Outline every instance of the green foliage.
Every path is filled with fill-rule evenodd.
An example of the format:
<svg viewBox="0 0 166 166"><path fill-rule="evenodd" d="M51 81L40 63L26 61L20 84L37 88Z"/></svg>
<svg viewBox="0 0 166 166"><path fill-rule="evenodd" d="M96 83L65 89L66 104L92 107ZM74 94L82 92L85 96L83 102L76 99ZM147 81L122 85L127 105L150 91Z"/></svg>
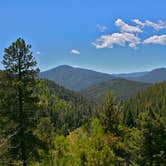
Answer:
<svg viewBox="0 0 166 166"><path fill-rule="evenodd" d="M6 165L55 166L119 166L128 165L135 166L139 165L144 166L150 166L165 165L166 161L166 83L155 84L146 90L140 93L136 96L126 101L120 103L109 93L104 99L103 103L97 106L79 94L69 90L67 90L51 81L39 79L37 78L38 72L35 61L30 50L31 46L26 44L24 40L20 38L5 50L3 62L5 70L0 72L0 165L8 166ZM116 84L114 87L123 93L131 94L136 92L138 86L127 81L125 85L126 89L114 80ZM145 88L150 85L145 84ZM109 92L106 86L106 91Z"/></svg>
<svg viewBox="0 0 166 166"><path fill-rule="evenodd" d="M138 96L134 99L132 99L125 103L123 105L124 113L123 111L124 117L124 125L125 125L132 128L132 127L136 127L141 133L141 140L139 148L139 157L136 161L140 161L136 163L142 165L164 165L166 156L165 142L166 138L166 94L166 83L161 83L153 86L142 93L138 94ZM133 156L138 153L134 152L133 153L132 157ZM131 141L131 143L135 143L137 141Z"/></svg>
<svg viewBox="0 0 166 166"><path fill-rule="evenodd" d="M161 84L156 84L146 90L142 93L139 93L135 98L131 99L126 102L123 103L124 117L124 123L129 126L136 126L138 117L141 112L147 112L149 109L149 107L153 108L153 111L161 116L166 116L166 83L159 83ZM130 118L130 123L129 121Z"/></svg>
<svg viewBox="0 0 166 166"><path fill-rule="evenodd" d="M77 166L80 165L80 166L85 165L93 166L98 165L114 165L115 156L112 150L112 146L113 144L116 140L117 139L112 136L110 136L104 135L102 127L100 124L99 120L95 119L89 124L88 125L88 129L87 131L87 126L78 129L70 133L68 137L66 139L63 137L58 137L58 140L56 138L56 153L58 154L57 159L57 165ZM59 141L62 141L61 144Z"/></svg>
<svg viewBox="0 0 166 166"><path fill-rule="evenodd" d="M121 109L116 105L115 106L115 101L112 95L113 94L110 94L106 95L104 102L102 105L101 112L99 115L100 115L101 123L104 127L106 133L113 133L115 135L119 135L121 131L121 127L122 115Z"/></svg>
<svg viewBox="0 0 166 166"><path fill-rule="evenodd" d="M165 162L166 164L166 117L162 117L156 113L155 114L151 108L149 111L140 115L141 116L140 120L141 122L140 127L143 132L144 139L143 140L143 146L142 150L143 156L143 163L145 164L149 163L149 165L155 165L159 164L160 165L164 165Z"/></svg>
<svg viewBox="0 0 166 166"><path fill-rule="evenodd" d="M96 102L101 104L101 102L105 95L109 94L107 93L112 93L116 98L117 101L129 99L128 98L134 97L137 93L142 91L146 89L151 86L151 84L138 82L134 81L131 81L119 78L117 78L112 80L111 80L97 84L96 84L85 89L80 92L86 97L88 97Z"/></svg>
<svg viewBox="0 0 166 166"><path fill-rule="evenodd" d="M38 116L49 116L55 128L56 132L66 135L71 131L79 127L86 122L92 117L91 104L91 103L78 94L71 91L65 89L50 81L44 80L40 80L39 95L39 99L40 99L38 104L40 108L40 115Z"/></svg>
<svg viewBox="0 0 166 166"><path fill-rule="evenodd" d="M36 105L38 98L35 96L34 91L37 83L36 78L38 71L36 67L36 62L30 50L31 46L26 44L23 39L19 38L12 45L5 49L3 60L2 64L3 63L5 70L2 81L0 83L0 112L2 117L8 119L9 124L13 122L13 126L6 132L6 137L10 137L9 146L7 156L9 156L10 162L17 161L21 163L25 166L27 165L29 158L34 157L36 153L36 145L38 141L33 134L32 131L35 126L35 113L37 109L37 105ZM9 135L10 132L14 132L10 136Z"/></svg>

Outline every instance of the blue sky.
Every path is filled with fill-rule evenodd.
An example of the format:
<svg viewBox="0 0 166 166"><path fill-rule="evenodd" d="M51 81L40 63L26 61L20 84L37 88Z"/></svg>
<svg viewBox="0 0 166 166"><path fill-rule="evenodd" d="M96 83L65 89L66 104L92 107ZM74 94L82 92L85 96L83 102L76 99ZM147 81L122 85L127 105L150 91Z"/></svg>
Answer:
<svg viewBox="0 0 166 166"><path fill-rule="evenodd" d="M2 0L0 4L0 59L2 62L3 52L4 48L19 37L23 37L28 43L32 44L34 53L36 57L41 70L46 70L61 64L66 64L111 73L119 73L141 71L150 70L159 67L166 67L166 4L166 0L92 0L9 0Z"/></svg>

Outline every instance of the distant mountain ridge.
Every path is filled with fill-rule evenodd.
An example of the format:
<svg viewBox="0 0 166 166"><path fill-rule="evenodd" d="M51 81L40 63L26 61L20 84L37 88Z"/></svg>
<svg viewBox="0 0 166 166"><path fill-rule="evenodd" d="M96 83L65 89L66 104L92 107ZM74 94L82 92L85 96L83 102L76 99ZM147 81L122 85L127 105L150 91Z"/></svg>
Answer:
<svg viewBox="0 0 166 166"><path fill-rule="evenodd" d="M40 73L40 77L43 78L54 81L62 86L71 90L79 91L80 90L85 89L90 86L115 78L112 75L94 71L86 69L84 69L73 67L66 65L62 65L60 66L59 66L50 70L43 72Z"/></svg>
<svg viewBox="0 0 166 166"><path fill-rule="evenodd" d="M149 83L157 83L161 82L166 81L166 68L157 68L159 69L155 69L149 72L142 76L138 77L129 77L125 79L127 79L137 81Z"/></svg>
<svg viewBox="0 0 166 166"><path fill-rule="evenodd" d="M116 78L123 78L127 80L134 81L136 81L146 83L154 83L166 81L166 68L161 68L155 69L151 71L139 72L123 74L110 74L99 72L94 71L92 70L79 68L66 65L62 65L57 67L50 70L46 71L40 73L40 77L46 79L51 80L68 89L76 91L81 91L98 84L115 79Z"/></svg>
<svg viewBox="0 0 166 166"><path fill-rule="evenodd" d="M138 72L128 73L114 74L113 75L113 76L123 78L137 77L143 76L149 73L150 72L146 71L144 72Z"/></svg>

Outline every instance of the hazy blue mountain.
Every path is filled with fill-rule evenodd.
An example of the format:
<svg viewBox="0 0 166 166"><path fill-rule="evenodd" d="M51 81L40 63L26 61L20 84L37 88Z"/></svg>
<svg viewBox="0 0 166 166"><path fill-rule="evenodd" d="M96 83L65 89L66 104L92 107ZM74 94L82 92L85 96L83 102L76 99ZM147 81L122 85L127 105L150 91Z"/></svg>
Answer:
<svg viewBox="0 0 166 166"><path fill-rule="evenodd" d="M86 69L84 69L73 67L66 65L62 65L47 71L43 72L40 73L40 77L43 78L54 81L55 82L64 87L69 89L78 91L84 89L88 87L96 84L99 83L110 80L114 78L112 75L94 71Z"/></svg>
<svg viewBox="0 0 166 166"><path fill-rule="evenodd" d="M127 78L125 79L132 77L140 77L145 75L149 73L150 72L147 71L143 72L138 72L128 73L114 74L113 75L113 76L123 78Z"/></svg>
<svg viewBox="0 0 166 166"><path fill-rule="evenodd" d="M115 78L123 78L129 80L141 82L150 83L154 83L166 81L166 68L160 68L153 70L149 72L141 72L122 74L108 74L94 71L86 69L84 69L73 67L66 65L62 65L60 66L59 66L50 70L43 72L40 73L40 77L43 78L50 80L51 80L68 89L78 91L86 89L89 87L92 87L97 84L109 81Z"/></svg>
<svg viewBox="0 0 166 166"><path fill-rule="evenodd" d="M166 68L157 68L159 69L155 69L149 72L142 76L136 77L128 77L127 79L138 81L143 82L152 83L156 83L166 81Z"/></svg>
<svg viewBox="0 0 166 166"><path fill-rule="evenodd" d="M80 92L85 96L87 96L95 101L101 101L106 94L111 92L117 99L129 99L127 98L132 97L137 94L137 93L142 91L151 86L151 84L138 82L134 81L127 80L119 78L100 83L90 87Z"/></svg>

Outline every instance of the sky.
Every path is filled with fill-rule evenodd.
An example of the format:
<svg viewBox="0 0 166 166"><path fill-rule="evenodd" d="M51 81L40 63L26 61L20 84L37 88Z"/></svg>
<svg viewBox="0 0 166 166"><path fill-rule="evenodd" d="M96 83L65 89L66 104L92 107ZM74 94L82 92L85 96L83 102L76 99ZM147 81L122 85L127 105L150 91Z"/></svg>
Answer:
<svg viewBox="0 0 166 166"><path fill-rule="evenodd" d="M11 43L20 37L24 38L28 44L32 44L32 50L36 58L41 71L47 70L60 65L71 65L77 67L86 68L103 72L112 73L125 73L151 70L160 67L166 67L166 0L0 0L0 61L2 61L4 48L8 47ZM4 68L0 63L0 69Z"/></svg>

